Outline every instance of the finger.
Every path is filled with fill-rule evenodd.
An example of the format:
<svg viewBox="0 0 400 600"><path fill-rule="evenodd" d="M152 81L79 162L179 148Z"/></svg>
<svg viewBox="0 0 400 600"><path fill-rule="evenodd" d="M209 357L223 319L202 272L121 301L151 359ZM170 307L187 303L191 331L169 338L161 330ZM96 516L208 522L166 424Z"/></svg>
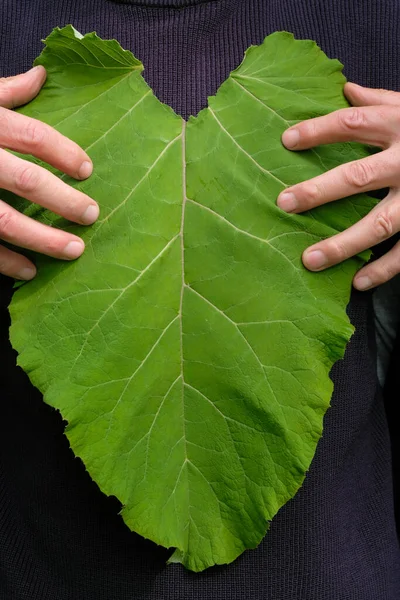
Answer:
<svg viewBox="0 0 400 600"><path fill-rule="evenodd" d="M93 166L90 158L76 143L64 136L48 125L37 120L0 107L0 147L6 148L26 154L31 154L71 176L78 179L85 179L91 174Z"/></svg>
<svg viewBox="0 0 400 600"><path fill-rule="evenodd" d="M400 93L394 91L383 89L369 88L358 85L354 83L349 82L344 85L344 92L348 100L355 106L365 106L382 105L382 104L400 107Z"/></svg>
<svg viewBox="0 0 400 600"><path fill-rule="evenodd" d="M31 262L25 257L2 246L0 246L0 273L20 280L31 280L36 274L36 269L32 262Z"/></svg>
<svg viewBox="0 0 400 600"><path fill-rule="evenodd" d="M392 148L366 158L340 165L321 175L286 189L278 196L277 203L279 207L287 212L298 213L335 200L363 192L389 187L394 187L399 185L400 178L398 173L400 160L400 146L393 146Z"/></svg>
<svg viewBox="0 0 400 600"><path fill-rule="evenodd" d="M356 289L363 291L377 286L391 279L400 272L400 242L397 242L391 250L375 261L366 266L359 271L354 278L353 284Z"/></svg>
<svg viewBox="0 0 400 600"><path fill-rule="evenodd" d="M42 167L26 161L0 149L0 187L8 190L20 196L38 204L72 221L85 225L91 224L97 219L99 212L99 207L90 197L68 185L60 179Z"/></svg>
<svg viewBox="0 0 400 600"><path fill-rule="evenodd" d="M369 248L390 237L400 229L400 197L392 193L366 216L357 223L340 233L316 244L306 249L303 254L302 259L305 267L313 271L318 271L339 263Z"/></svg>
<svg viewBox="0 0 400 600"><path fill-rule="evenodd" d="M325 144L354 141L383 148L387 148L392 142L400 140L400 121L398 107L390 106L369 106L365 107L352 107L338 110L326 115L304 121L286 130L282 136L282 142L289 150L302 150Z"/></svg>
<svg viewBox="0 0 400 600"><path fill-rule="evenodd" d="M4 78L0 78L0 106L7 108L13 108L27 103L35 97L39 92L46 79L46 69L42 66L37 66L25 73L12 77Z"/></svg>
<svg viewBox="0 0 400 600"><path fill-rule="evenodd" d="M84 242L78 237L61 230L47 226L32 219L18 212L7 204L0 200L0 238L14 245L36 251L43 254L54 257L68 260L74 259L81 255L84 249Z"/></svg>

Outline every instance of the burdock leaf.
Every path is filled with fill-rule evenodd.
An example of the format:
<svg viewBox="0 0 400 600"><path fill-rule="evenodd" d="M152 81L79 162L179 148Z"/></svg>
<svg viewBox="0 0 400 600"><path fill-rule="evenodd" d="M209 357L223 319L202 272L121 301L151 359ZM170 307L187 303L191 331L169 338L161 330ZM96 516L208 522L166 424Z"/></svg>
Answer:
<svg viewBox="0 0 400 600"><path fill-rule="evenodd" d="M302 268L301 253L310 244L346 228L368 212L374 202L364 195L326 205L303 215L287 215L276 206L277 195L285 187L367 154L360 146L341 143L294 154L283 147L279 137L293 123L347 106L343 93L344 78L339 61L328 59L312 41L297 41L288 33L274 33L260 46L249 49L241 66L234 71L201 113L187 123L159 101L142 78L142 64L114 41L103 41L92 33L80 38L70 26L53 32L36 64L44 64L49 76L42 93L21 112L45 121L84 147L94 161L94 173L87 181L77 182L63 175L64 180L98 200L102 215L93 227L82 228L11 195L6 198L28 214L81 235L87 250L75 263L37 256L38 277L15 292L11 307L11 341L19 353L19 364L68 423L66 432L72 448L104 493L115 496L122 502L122 518L133 531L175 551L170 560L195 571L234 560L244 549L257 547L275 514L299 489L312 460L332 393L330 368L342 355L353 330L345 313L353 276L364 260L358 256L316 275Z"/></svg>

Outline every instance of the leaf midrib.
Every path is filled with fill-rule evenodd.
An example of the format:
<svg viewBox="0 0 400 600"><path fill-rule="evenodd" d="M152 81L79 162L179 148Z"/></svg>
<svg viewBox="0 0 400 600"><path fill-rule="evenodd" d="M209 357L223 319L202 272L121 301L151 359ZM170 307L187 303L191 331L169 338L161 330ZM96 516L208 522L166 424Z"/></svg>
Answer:
<svg viewBox="0 0 400 600"><path fill-rule="evenodd" d="M177 482L184 467L186 467L186 477L187 481L186 485L187 493L187 510L188 518L185 529L188 541L190 531L189 518L191 523L190 506L190 487L188 481L189 476L187 467L188 463L188 457L185 410L185 397L184 393L185 389L184 370L183 333L183 302L185 286L185 249L184 238L185 212L187 199L186 190L186 173L187 169L186 162L186 121L182 119L182 131L181 135L182 139L182 202L181 225L179 234L181 246L181 271L182 269L179 315L180 337L181 380L182 420L184 447L184 451L185 459L180 471ZM187 548L189 542L185 540ZM181 551L186 551L186 548Z"/></svg>

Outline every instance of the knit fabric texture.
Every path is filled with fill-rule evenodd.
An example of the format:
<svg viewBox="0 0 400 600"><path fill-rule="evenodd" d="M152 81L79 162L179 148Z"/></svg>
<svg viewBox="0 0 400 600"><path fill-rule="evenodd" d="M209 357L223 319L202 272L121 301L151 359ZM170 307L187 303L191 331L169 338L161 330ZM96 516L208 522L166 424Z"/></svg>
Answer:
<svg viewBox="0 0 400 600"><path fill-rule="evenodd" d="M257 549L246 552L233 563L194 575L179 565L165 565L170 552L129 531L118 514L120 503L114 498L103 495L69 447L61 415L44 403L41 396L18 367L8 339L8 310L13 282L0 276L0 600L400 600L400 558L394 510L390 436L385 409L376 376L371 294L353 292L348 311L356 330L343 359L333 367L334 394L324 422L324 433L302 489L273 519L269 532ZM41 50L41 41L55 27L72 23L82 34L94 30L103 38L115 38L144 62L146 79L160 99L186 118L198 112L226 77L239 64L248 45L261 43L265 36L277 30L288 30L300 39L314 39L328 55L344 62L347 79L369 86L400 89L400 27L400 4L395 0L158 0L82 0L2 0L0 7L0 76L9 76L27 70Z"/></svg>

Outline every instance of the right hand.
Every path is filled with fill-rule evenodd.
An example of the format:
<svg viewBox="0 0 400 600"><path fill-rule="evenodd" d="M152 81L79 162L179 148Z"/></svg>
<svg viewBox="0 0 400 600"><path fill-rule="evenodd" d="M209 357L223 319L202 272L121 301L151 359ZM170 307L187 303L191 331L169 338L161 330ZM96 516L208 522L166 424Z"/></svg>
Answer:
<svg viewBox="0 0 400 600"><path fill-rule="evenodd" d="M25 73L14 77L0 79L0 189L5 189L53 211L70 220L83 225L90 225L97 219L99 212L98 204L85 194L69 186L44 168L19 158L8 152L4 148L35 156L76 179L85 179L90 176L93 166L89 157L79 146L46 124L10 110L31 100L38 94L46 78L46 71L41 65ZM19 247L28 249L60 259L72 260L81 255L84 249L84 242L77 236L40 223L20 213L0 199L0 239ZM0 245L0 273L22 280L30 280L36 275L36 269L32 262L22 255Z"/></svg>

